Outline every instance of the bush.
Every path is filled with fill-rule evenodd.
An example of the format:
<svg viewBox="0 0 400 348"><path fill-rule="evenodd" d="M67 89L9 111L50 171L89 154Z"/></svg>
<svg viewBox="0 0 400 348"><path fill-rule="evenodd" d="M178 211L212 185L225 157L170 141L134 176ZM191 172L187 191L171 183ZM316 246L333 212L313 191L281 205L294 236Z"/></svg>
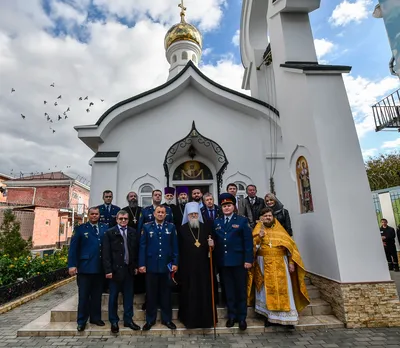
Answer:
<svg viewBox="0 0 400 348"><path fill-rule="evenodd" d="M51 255L45 255L43 258L38 255L33 256L29 255L27 256L11 257L7 254L0 255L0 286L7 285L16 282L18 278L27 279L37 275L43 274L67 267L67 259L68 249L65 248Z"/></svg>

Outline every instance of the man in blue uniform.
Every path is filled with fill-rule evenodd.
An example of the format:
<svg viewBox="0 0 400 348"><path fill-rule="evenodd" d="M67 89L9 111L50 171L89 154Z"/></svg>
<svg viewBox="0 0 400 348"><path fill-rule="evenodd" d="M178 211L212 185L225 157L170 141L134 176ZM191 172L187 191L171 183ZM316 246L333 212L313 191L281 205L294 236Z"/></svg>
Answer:
<svg viewBox="0 0 400 348"><path fill-rule="evenodd" d="M236 198L227 192L220 195L219 200L223 215L214 221L213 230L213 238L215 242L215 252L217 265L221 271L224 284L228 313L228 319L225 326L229 328L234 326L235 322L238 322L240 330L246 330L247 326L246 319L247 314L246 293L246 287L247 269L252 268L253 258L253 249L252 232L249 226L247 219L234 213L236 202Z"/></svg>
<svg viewBox="0 0 400 348"><path fill-rule="evenodd" d="M160 304L162 324L173 330L177 327L172 321L172 316L170 272L176 272L178 268L178 243L176 230L174 224L165 221L166 215L166 207L159 204L156 208L154 213L155 221L145 224L141 232L139 259L139 272L146 273L146 291L147 295L146 322L142 329L147 332L155 324L157 313L157 304Z"/></svg>
<svg viewBox="0 0 400 348"><path fill-rule="evenodd" d="M106 325L101 319L101 304L104 275L101 252L104 234L107 229L106 225L98 222L99 218L99 210L97 207L89 208L89 222L75 227L70 245L68 259L69 274L72 276L77 275L78 293L78 301L77 330L81 332L85 330L86 323L90 316L90 323L100 326Z"/></svg>
<svg viewBox="0 0 400 348"><path fill-rule="evenodd" d="M116 225L116 215L120 209L121 208L117 206L112 204L111 203L113 199L113 195L112 191L106 189L103 193L103 198L104 204L98 206L100 213L100 222L105 223L108 227L112 227Z"/></svg>
<svg viewBox="0 0 400 348"><path fill-rule="evenodd" d="M156 189L157 190L153 190L152 194L152 198L153 204L142 209L142 210L139 221L138 228L138 233L140 233L141 232L143 227L146 223L155 221L155 217L154 213L157 206L161 205L162 197L162 193L161 191ZM165 221L171 223L173 222L173 215L172 211L170 207L166 207L166 214Z"/></svg>

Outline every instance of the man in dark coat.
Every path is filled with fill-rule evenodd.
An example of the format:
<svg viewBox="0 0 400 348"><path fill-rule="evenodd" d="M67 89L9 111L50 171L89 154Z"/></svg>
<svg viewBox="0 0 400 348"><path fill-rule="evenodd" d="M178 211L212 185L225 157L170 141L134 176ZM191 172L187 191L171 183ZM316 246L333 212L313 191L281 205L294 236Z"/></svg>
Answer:
<svg viewBox="0 0 400 348"><path fill-rule="evenodd" d="M189 188L186 186L178 186L176 190L177 198L177 205L174 207L173 212L173 217L174 217L173 221L176 227L178 232L182 224L185 206L188 201Z"/></svg>
<svg viewBox="0 0 400 348"><path fill-rule="evenodd" d="M103 245L103 262L106 278L110 280L110 289L108 310L112 333L119 333L119 328L118 324L119 318L117 313L118 309L118 296L121 291L123 297L124 314L123 315L124 327L128 327L134 330L140 330L140 327L133 322L133 316L134 276L137 271L138 265L138 237L136 231L132 228L128 226L129 216L126 211L120 210L117 214L117 225L106 232Z"/></svg>
<svg viewBox="0 0 400 348"><path fill-rule="evenodd" d="M165 202L163 204L164 206L168 207L172 210L173 214L176 206L173 202L174 200L175 191L175 188L171 187L165 187L164 190L164 198Z"/></svg>
<svg viewBox="0 0 400 348"><path fill-rule="evenodd" d="M251 213L252 217L250 218L247 216L251 222L250 225L251 228L254 228L256 224L259 219L261 210L266 207L265 203L263 199L259 197L257 197L257 189L255 185L251 184L246 187L246 192L248 196L243 200L244 204L247 204L250 209L244 210L246 209L243 210L245 214ZM240 208L239 211L241 210Z"/></svg>
<svg viewBox="0 0 400 348"><path fill-rule="evenodd" d="M396 236L394 228L393 228L388 225L388 221L383 217L381 220L381 227L380 229L381 233L381 237L383 244L388 264L389 270L394 270L395 272L399 272L399 268L397 252L395 241L395 236Z"/></svg>
<svg viewBox="0 0 400 348"><path fill-rule="evenodd" d="M112 204L113 196L113 192L109 190L105 190L103 193L103 198L104 204L98 206L100 214L100 222L105 224L109 227L115 226L116 224L116 216L117 212L121 209L117 206Z"/></svg>
<svg viewBox="0 0 400 348"><path fill-rule="evenodd" d="M235 214L236 199L232 194L224 193L219 196L219 202L222 210L223 216L214 221L213 230L213 239L215 242L215 256L218 267L220 268L225 288L228 313L228 320L225 327L232 328L237 321L241 330L246 330L247 326L246 320L247 314L247 292L246 283L247 269L252 268L253 258L253 246L252 233L246 217Z"/></svg>
<svg viewBox="0 0 400 348"><path fill-rule="evenodd" d="M81 332L85 330L87 320L90 318L90 323L100 326L106 325L101 319L101 304L104 276L101 251L104 235L108 227L104 224L98 222L100 214L98 207L91 207L88 212L89 222L75 227L71 240L68 257L69 274L72 276L77 275L78 293L78 303L77 330Z"/></svg>
<svg viewBox="0 0 400 348"><path fill-rule="evenodd" d="M210 223L212 227L213 221L218 218L222 214L220 208L216 205L214 203L214 199L211 193L205 193L203 197L204 203L203 207L200 209L203 221L206 224Z"/></svg>
<svg viewBox="0 0 400 348"><path fill-rule="evenodd" d="M137 232L139 235L138 226L139 220L142 209L143 208L138 205L138 197L136 192L132 191L128 193L126 198L129 205L121 209L127 212L128 212L129 218L128 226L134 228Z"/></svg>
<svg viewBox="0 0 400 348"><path fill-rule="evenodd" d="M212 225L203 223L202 217L199 211L199 205L195 202L186 203L183 224L178 235L179 253L180 262L178 282L181 288L179 299L179 318L186 328L209 328L213 326L213 313L212 294L209 251L209 243L213 248L213 240L209 239L212 233Z"/></svg>

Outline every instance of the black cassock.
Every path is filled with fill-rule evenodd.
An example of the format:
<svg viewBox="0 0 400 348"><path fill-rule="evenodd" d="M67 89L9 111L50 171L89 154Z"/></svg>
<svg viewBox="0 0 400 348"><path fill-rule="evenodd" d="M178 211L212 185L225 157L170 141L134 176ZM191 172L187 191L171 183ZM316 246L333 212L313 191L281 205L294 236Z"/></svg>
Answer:
<svg viewBox="0 0 400 348"><path fill-rule="evenodd" d="M179 258L178 281L180 286L179 303L179 320L188 328L208 328L213 327L212 299L211 290L210 265L210 260L208 256L209 250L207 239L211 232L210 227L200 223L200 229L199 240L200 246L196 248L195 244L199 231L198 229L191 229L195 237L193 237L188 224L183 225L178 233L179 249ZM218 284L214 283L215 287Z"/></svg>

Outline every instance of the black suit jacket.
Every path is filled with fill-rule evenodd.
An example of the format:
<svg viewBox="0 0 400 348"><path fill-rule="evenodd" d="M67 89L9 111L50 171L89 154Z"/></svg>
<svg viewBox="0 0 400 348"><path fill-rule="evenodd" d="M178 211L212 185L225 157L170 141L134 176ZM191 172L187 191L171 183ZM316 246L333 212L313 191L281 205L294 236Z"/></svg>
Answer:
<svg viewBox="0 0 400 348"><path fill-rule="evenodd" d="M119 230L118 226L114 226L106 231L104 236L102 254L104 270L105 274L113 273L113 280L118 281L123 279L124 273L124 240ZM129 254L129 270L133 276L138 266L139 239L137 235L136 230L128 226L127 233L127 239Z"/></svg>
<svg viewBox="0 0 400 348"><path fill-rule="evenodd" d="M203 206L200 210L203 218L204 224L212 222L213 222L212 218L211 220L208 213L208 209L204 204ZM220 217L222 214L221 210L218 206L214 204L215 214L214 220Z"/></svg>

